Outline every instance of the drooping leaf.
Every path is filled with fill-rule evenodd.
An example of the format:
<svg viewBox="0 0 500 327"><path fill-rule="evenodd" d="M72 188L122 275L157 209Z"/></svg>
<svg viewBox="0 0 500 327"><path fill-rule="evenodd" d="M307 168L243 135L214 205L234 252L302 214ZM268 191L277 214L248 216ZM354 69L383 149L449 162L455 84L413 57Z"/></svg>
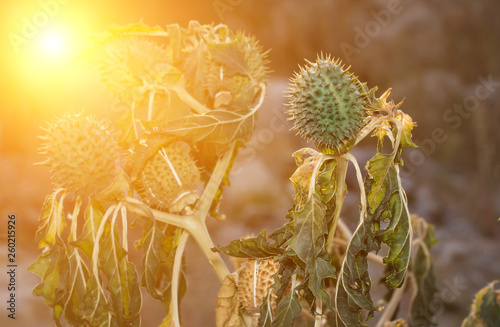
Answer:
<svg viewBox="0 0 500 327"><path fill-rule="evenodd" d="M106 290L110 292L109 303L112 309L113 317L120 326L140 326L140 318L139 314L142 303L142 296L135 266L128 258L127 254L121 245L119 237L115 226L111 226L109 232L104 232L99 242L99 250L98 254L99 258L99 269L106 277L107 281Z"/></svg>
<svg viewBox="0 0 500 327"><path fill-rule="evenodd" d="M170 305L172 272L176 250L178 244L181 231L173 226L168 226L160 227L161 224L156 222L145 226L148 230L142 246L144 251L143 262L144 270L141 281L141 285L146 288L151 295L162 302L168 311Z"/></svg>
<svg viewBox="0 0 500 327"><path fill-rule="evenodd" d="M331 264L330 257L325 248L326 241L326 237L328 233L327 223L325 218L326 214L326 205L315 192L307 201L302 208L292 212L293 219L290 223L294 234L287 242L287 249L285 254L289 255L292 251L304 263L305 277L309 278L308 286L316 298L321 300L330 306L330 298L328 294L325 290L325 279L335 277L335 269Z"/></svg>
<svg viewBox="0 0 500 327"><path fill-rule="evenodd" d="M51 247L55 245L57 236L61 234L66 225L64 218L63 208L62 203L59 203L56 199L56 194L51 194L46 196L39 219L39 227L36 233L36 241L38 244L38 248Z"/></svg>
<svg viewBox="0 0 500 327"><path fill-rule="evenodd" d="M363 321L361 316L362 308L353 298L347 291L342 278L344 275L342 271L338 281L336 291L336 309L338 314L339 320L339 325L352 326L357 326L355 327L366 326L362 323Z"/></svg>
<svg viewBox="0 0 500 327"><path fill-rule="evenodd" d="M413 294L409 312L409 326L413 327L426 326L424 327L436 326L432 319L436 312L435 308L431 305L437 292L436 281L433 269L432 259L430 256L430 248L437 243L433 225L426 224L424 219L412 215L412 221L413 229L420 242L415 242L416 246L416 251L413 255L410 266L410 270L415 278L414 285L416 289L412 289Z"/></svg>
<svg viewBox="0 0 500 327"><path fill-rule="evenodd" d="M336 301L336 305L339 317L346 326L362 326L359 322L362 309L372 312L377 309L374 305L370 295L371 282L368 270L367 256L369 252L380 249L379 243L374 240L374 237L366 218L359 224L348 246L347 251L337 285Z"/></svg>
<svg viewBox="0 0 500 327"><path fill-rule="evenodd" d="M33 295L45 297L45 304L53 309L53 318L56 325L61 326L60 320L62 317L66 301L66 297L68 292L68 279L69 263L64 242L57 235L51 248L40 255L37 261L29 266L28 270L38 275L42 280L33 290Z"/></svg>
<svg viewBox="0 0 500 327"><path fill-rule="evenodd" d="M368 272L368 266L367 257L369 252L379 251L382 241L389 247L388 255L384 258L387 274L385 281L386 286L391 289L402 285L408 267L411 247L411 237L412 231L404 192L401 188L398 174L398 170L393 154L384 154L378 153L366 164L367 176L365 180L365 188L367 203L366 213L362 210L361 219L348 246L346 256L343 263L342 273L337 288L337 306L339 316L346 326L359 326L353 323L352 315L359 316L362 309L368 310L368 317L372 316L374 311L379 309L373 305L370 293L371 281ZM347 299L342 298L347 295Z"/></svg>
<svg viewBox="0 0 500 327"><path fill-rule="evenodd" d="M72 246L68 246L68 250L71 251L69 254L68 286L68 294L64 309L64 315L67 322L73 326L82 326L86 323L83 317L84 311L84 300L86 291L86 287L89 277L88 269L85 263L82 259L78 250Z"/></svg>
<svg viewBox="0 0 500 327"><path fill-rule="evenodd" d="M295 290L291 290L289 294L283 299L278 303L277 312L276 317L270 326L275 327L289 326L293 326L295 320L300 314L302 310L302 307L299 301L299 298Z"/></svg>
<svg viewBox="0 0 500 327"><path fill-rule="evenodd" d="M85 222L81 233L78 238L73 244L74 246L78 248L84 253L87 258L91 258L94 246L97 236L99 227L102 221L103 217L102 207L96 202L90 201L84 214L84 220Z"/></svg>
<svg viewBox="0 0 500 327"><path fill-rule="evenodd" d="M223 282L217 296L215 308L215 313L216 327L246 327L239 314L240 304L237 291L237 275L227 275Z"/></svg>
<svg viewBox="0 0 500 327"><path fill-rule="evenodd" d="M500 291L495 289L495 285L499 283L499 281L493 281L477 293L473 302L469 315L462 324L462 327L489 326L487 327L496 326L500 326Z"/></svg>
<svg viewBox="0 0 500 327"><path fill-rule="evenodd" d="M281 249L275 247L269 243L266 234L266 230L263 230L257 237L253 238L247 238L239 240L233 240L229 245L225 246L217 246L214 250L224 253L233 257L261 259L268 258L275 256L282 253Z"/></svg>
<svg viewBox="0 0 500 327"><path fill-rule="evenodd" d="M411 244L412 230L406 200L406 196L400 185L398 170L393 158L392 154L381 154L379 153L367 163L367 168L368 174L365 183L368 204L367 217L367 221L373 223L376 238L389 246L389 253L384 259L384 263L388 264L389 268L385 283L390 288L400 287L404 279L409 262L409 257L411 249ZM386 228L380 228L380 224L387 224Z"/></svg>
<svg viewBox="0 0 500 327"><path fill-rule="evenodd" d="M409 115L402 112L398 112L397 118L401 121L403 129L402 128L401 141L401 147L407 146L416 147L418 146L413 142L411 132L413 128L417 125L412 119Z"/></svg>
<svg viewBox="0 0 500 327"><path fill-rule="evenodd" d="M85 296L83 299L84 305L84 313L83 317L88 325L102 327L108 326L113 322L116 326L117 321L110 313L108 309L109 301L101 284L101 280L95 274L91 274L89 281L87 284Z"/></svg>

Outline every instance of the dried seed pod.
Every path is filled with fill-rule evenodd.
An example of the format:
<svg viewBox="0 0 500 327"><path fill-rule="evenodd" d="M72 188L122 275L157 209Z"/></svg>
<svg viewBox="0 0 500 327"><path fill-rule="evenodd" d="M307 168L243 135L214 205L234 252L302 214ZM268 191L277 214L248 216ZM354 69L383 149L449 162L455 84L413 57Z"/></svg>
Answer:
<svg viewBox="0 0 500 327"><path fill-rule="evenodd" d="M186 206L192 205L199 199L198 188L201 183L201 176L200 171L190 153L190 147L186 142L176 141L162 147L153 155L146 162L137 182L137 190L145 202L152 207L162 210L166 210L175 213L181 212Z"/></svg>
<svg viewBox="0 0 500 327"><path fill-rule="evenodd" d="M148 90L148 87L167 84L169 79L176 79L182 74L172 66L169 52L159 44L155 42L145 38L126 36L116 38L112 38L102 43L93 57L98 61L101 78L108 89L119 99L128 103L140 101Z"/></svg>
<svg viewBox="0 0 500 327"><path fill-rule="evenodd" d="M68 114L50 124L48 128L44 128L47 134L40 137L45 142L40 149L40 153L47 155L47 160L41 163L51 168L51 178L56 187L62 187L82 196L88 196L96 194L112 184L116 177L120 152L118 144L106 123L96 121L93 116L86 116L82 113L77 114Z"/></svg>
<svg viewBox="0 0 500 327"><path fill-rule="evenodd" d="M294 127L301 136L314 141L319 150L325 153L341 154L350 150L355 143L356 137L362 126L367 115L368 105L366 86L360 82L356 77L345 69L339 60L321 56L313 63L309 62L306 66L300 68L300 72L295 74L288 94L290 119L294 121Z"/></svg>
<svg viewBox="0 0 500 327"><path fill-rule="evenodd" d="M254 314L259 312L262 303L274 281L273 276L278 270L280 264L272 259L255 260L257 259L249 259L243 263L238 272L238 294L241 307L249 314ZM271 304L274 312L276 309L276 304L275 299L276 297L273 292L271 295Z"/></svg>

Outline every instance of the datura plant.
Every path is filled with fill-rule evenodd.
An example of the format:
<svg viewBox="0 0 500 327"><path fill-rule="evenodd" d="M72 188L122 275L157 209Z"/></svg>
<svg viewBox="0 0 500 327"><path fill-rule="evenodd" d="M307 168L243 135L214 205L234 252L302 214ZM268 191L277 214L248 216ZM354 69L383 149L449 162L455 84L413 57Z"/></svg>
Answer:
<svg viewBox="0 0 500 327"><path fill-rule="evenodd" d="M307 62L292 79L288 95L288 104L290 117L298 134L314 142L319 152L306 147L293 153L298 168L290 178L294 187L293 205L286 218L288 222L268 235L265 230L256 237L232 241L229 245L216 247L218 251L244 261L237 273L226 278L218 298L218 326L347 326L362 326L379 311L383 311L376 326L431 326L434 312L430 305L436 291L429 248L436 243L434 231L423 219L409 214L406 195L401 186L399 166L403 164L401 156L404 146L415 146L411 139L411 131L415 125L410 116L400 110L401 105L388 100L390 89L379 97L375 95L377 87L370 89L338 61L322 54L313 62ZM346 192L346 173L350 162L354 167L360 190L360 213L356 228L353 233L341 218L341 211ZM367 162L364 180L356 158L349 152L369 134L378 139L376 154ZM382 282L387 289L386 297L375 303L371 296L372 274L368 265L369 261L384 267ZM407 320L395 320L405 290L412 291ZM248 307L248 283L253 284L252 294L253 306ZM389 144L391 149L384 151L383 144Z"/></svg>
<svg viewBox="0 0 500 327"><path fill-rule="evenodd" d="M164 27L143 25L112 26L94 37L85 54L96 66L104 85L116 99L120 112L110 109L111 122L105 122L83 111L64 114L43 128L41 152L47 159L40 163L49 167L55 191L47 196L42 208L36 240L42 253L28 269L42 278L32 293L45 299L57 326L140 326L143 292L164 304L165 312L161 326L182 326L178 307L186 289L184 250L189 236L196 241L221 281L221 287L216 300L216 326L362 326L381 309L378 326L431 326L433 311L430 304L436 291L429 248L436 242L433 229L421 218L410 215L399 175L402 148L414 145L410 134L416 123L388 98L390 89L379 97L338 61L322 55L314 62L309 62L293 77L289 95L289 114L297 133L314 142L319 151L307 148L293 153L298 167L291 179L296 192L285 224L268 235L265 230L257 236L236 240L225 246L215 246L206 226L207 216L223 220L217 209L230 169L239 149L249 140L255 127L256 115L263 102L268 75L266 53L253 37L232 31L225 25L203 25L193 21L184 29L175 24ZM360 217L349 221L357 227L353 233L340 215L346 192L346 172L350 163L354 167L360 187ZM379 139L376 154L367 163L365 181L356 160L350 151L369 134ZM386 296L375 303L371 296L372 272L367 265L369 260L385 268L382 282L387 288ZM233 258L235 270L232 274L219 253L225 253ZM408 307L400 308L403 292L412 290ZM129 228L142 228L142 237L133 240ZM408 320L396 320L399 310L408 313ZM142 262L135 261L136 253L142 253Z"/></svg>

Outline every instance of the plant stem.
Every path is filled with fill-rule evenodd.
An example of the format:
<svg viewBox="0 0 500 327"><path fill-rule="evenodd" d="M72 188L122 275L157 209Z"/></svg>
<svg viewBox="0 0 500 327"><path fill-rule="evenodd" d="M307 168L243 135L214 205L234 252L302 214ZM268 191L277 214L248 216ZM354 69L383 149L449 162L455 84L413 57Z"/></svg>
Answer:
<svg viewBox="0 0 500 327"><path fill-rule="evenodd" d="M196 219L191 219L186 220L188 226L186 229L193 237L196 241L202 250L212 266L220 280L222 282L225 278L230 272L219 253L212 251L215 246L209 234L205 224Z"/></svg>
<svg viewBox="0 0 500 327"><path fill-rule="evenodd" d="M151 121L153 116L153 106L155 94L155 90L154 89L150 92L149 96L148 111L148 121Z"/></svg>
<svg viewBox="0 0 500 327"><path fill-rule="evenodd" d="M182 87L174 87L170 88L179 96L179 98L198 114L202 114L209 111L209 109L199 102L190 94Z"/></svg>
<svg viewBox="0 0 500 327"><path fill-rule="evenodd" d="M226 173L231 161L235 147L235 143L233 141L225 153L218 160L213 172L201 198L195 210L199 217L200 221L204 222L209 213L210 207Z"/></svg>
<svg viewBox="0 0 500 327"><path fill-rule="evenodd" d="M401 299L405 291L406 284L407 282L407 278L405 278L405 280L402 286L394 291L388 304L385 308L383 313L376 326L377 327L383 327L387 321L389 321L394 314L397 309Z"/></svg>
<svg viewBox="0 0 500 327"><path fill-rule="evenodd" d="M187 240L190 235L185 231L183 231L179 239L177 248L175 256L172 276L171 295L171 312L173 312L173 323L175 327L180 327L179 309L178 296L179 284L180 272L182 264L182 258Z"/></svg>
<svg viewBox="0 0 500 327"><path fill-rule="evenodd" d="M181 216L149 208L149 207L140 201L136 199L131 197L127 197L124 203L130 211L136 214L141 216L159 220L159 221L185 229L188 227L186 221L189 216Z"/></svg>
<svg viewBox="0 0 500 327"><path fill-rule="evenodd" d="M322 325L322 313L323 315L322 308L323 303L321 300L317 300L316 302L315 319L314 317L315 324L314 322L314 327L321 327Z"/></svg>
<svg viewBox="0 0 500 327"><path fill-rule="evenodd" d="M342 156L338 156L336 160L337 160L337 165L335 173L335 209L333 221L328 236L327 244L326 245L326 249L330 249L333 241L336 228L340 215L343 203L345 196L345 181L348 164L348 160Z"/></svg>

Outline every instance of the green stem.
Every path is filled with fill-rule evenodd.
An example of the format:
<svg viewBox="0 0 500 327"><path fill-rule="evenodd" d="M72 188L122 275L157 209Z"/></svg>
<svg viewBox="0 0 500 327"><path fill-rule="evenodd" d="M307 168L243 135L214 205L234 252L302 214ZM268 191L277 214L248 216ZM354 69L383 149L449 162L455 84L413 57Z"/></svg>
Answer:
<svg viewBox="0 0 500 327"><path fill-rule="evenodd" d="M199 102L190 94L182 87L172 87L171 89L176 92L180 99L185 103L198 114L202 114L209 111L209 109Z"/></svg>
<svg viewBox="0 0 500 327"><path fill-rule="evenodd" d="M154 89L150 92L149 96L148 111L148 121L151 121L153 117L153 106L155 94L155 90Z"/></svg>
<svg viewBox="0 0 500 327"><path fill-rule="evenodd" d="M139 215L153 218L159 221L179 227L189 232L197 242L212 266L220 280L222 282L226 276L230 273L229 270L219 254L212 251L211 249L215 247L206 227L204 219L200 219L198 213L186 216L181 216L164 212L162 211L151 209L138 200L131 198L127 198L126 203L131 211Z"/></svg>
<svg viewBox="0 0 500 327"><path fill-rule="evenodd" d="M202 104L189 93L185 89L185 81L182 75L175 84L168 87L160 86L158 88L168 93L170 91L174 91L184 103L188 105L192 110L199 114L203 114L211 110Z"/></svg>
<svg viewBox="0 0 500 327"><path fill-rule="evenodd" d="M205 221L210 209L212 203L217 192L220 188L220 186L230 164L233 154L235 146L234 141L229 147L229 148L219 160L218 160L210 179L195 210L198 216L201 221Z"/></svg>
<svg viewBox="0 0 500 327"><path fill-rule="evenodd" d="M337 162L337 166L335 172L335 208L333 221L328 236L327 244L326 245L326 249L330 250L332 245L337 224L339 219L345 196L345 181L348 164L348 160L342 156L336 158Z"/></svg>
<svg viewBox="0 0 500 327"><path fill-rule="evenodd" d="M196 219L195 220L193 215L192 218L190 216L186 221L188 226L186 229L193 237L196 241L202 250L209 261L220 280L222 282L230 272L219 253L212 251L215 246L212 240L204 223Z"/></svg>
<svg viewBox="0 0 500 327"><path fill-rule="evenodd" d="M171 290L171 312L173 312L173 323L175 327L180 327L181 325L180 323L179 312L178 294L179 284L180 272L182 264L182 259L186 243L189 236L189 232L183 231L179 239L177 248L174 260L172 283Z"/></svg>

